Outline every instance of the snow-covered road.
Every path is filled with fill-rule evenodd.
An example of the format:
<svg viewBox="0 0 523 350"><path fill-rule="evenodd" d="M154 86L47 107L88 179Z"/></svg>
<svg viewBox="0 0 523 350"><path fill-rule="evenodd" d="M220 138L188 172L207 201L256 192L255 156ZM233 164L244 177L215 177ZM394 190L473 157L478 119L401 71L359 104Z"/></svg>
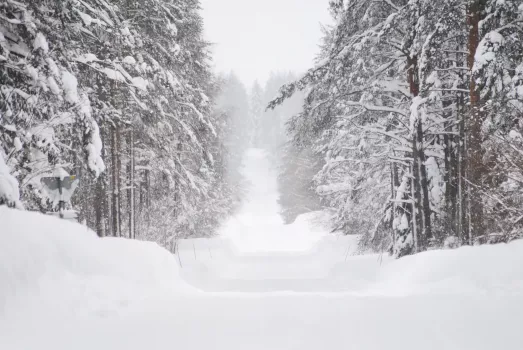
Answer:
<svg viewBox="0 0 523 350"><path fill-rule="evenodd" d="M523 243L429 252L395 261L378 255L353 256L357 238L328 235L322 224L322 214L313 213L299 217L296 223L285 226L278 214L276 177L269 164L265 152L250 149L246 157L245 175L252 184L248 199L241 211L224 225L221 238L186 240L180 243L177 257L155 246L143 243L113 239L100 240L79 231L79 226L49 218L0 208L0 217L13 234L0 234L0 321L0 349L15 350L130 350L139 349L308 350L330 349L433 350L514 350L523 348ZM38 235L33 234L21 221L39 226Z"/></svg>
<svg viewBox="0 0 523 350"><path fill-rule="evenodd" d="M425 349L444 350L461 349L521 349L521 314L523 310L520 298L472 298L463 296L443 297L414 296L397 298L385 297L360 297L324 294L304 294L296 293L261 294L227 293L169 297L152 299L114 315L72 321L37 323L31 320L16 337L16 342L4 343L3 349L70 349L81 350L104 349L215 349L234 350L257 349L285 350L294 349Z"/></svg>

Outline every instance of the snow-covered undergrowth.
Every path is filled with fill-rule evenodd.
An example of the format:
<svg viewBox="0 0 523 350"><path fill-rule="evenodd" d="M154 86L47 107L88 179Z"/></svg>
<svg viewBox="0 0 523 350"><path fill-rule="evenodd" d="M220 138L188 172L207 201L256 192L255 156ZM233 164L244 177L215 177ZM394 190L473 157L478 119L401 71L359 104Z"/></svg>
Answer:
<svg viewBox="0 0 523 350"><path fill-rule="evenodd" d="M178 265L171 254L154 243L134 241L114 238L99 238L84 226L37 213L20 211L0 206L0 315L19 315L28 316L21 310L27 310L31 314L39 310L52 310L53 314L58 314L78 316L95 313L103 314L164 290L179 291L191 289L179 279Z"/></svg>

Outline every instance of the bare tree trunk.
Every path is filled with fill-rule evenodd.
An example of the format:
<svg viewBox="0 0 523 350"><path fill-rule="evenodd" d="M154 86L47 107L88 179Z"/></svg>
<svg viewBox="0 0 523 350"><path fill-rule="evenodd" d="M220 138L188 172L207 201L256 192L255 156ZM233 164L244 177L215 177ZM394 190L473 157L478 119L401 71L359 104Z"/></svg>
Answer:
<svg viewBox="0 0 523 350"><path fill-rule="evenodd" d="M419 181L420 177L420 173L418 145L416 139L416 135L413 135L412 146L413 154L412 175L411 184L413 196L412 221L414 237L414 241L417 242L416 253L422 249L427 245L423 236L424 235L419 235L421 226L421 205L422 201Z"/></svg>
<svg viewBox="0 0 523 350"><path fill-rule="evenodd" d="M134 240L135 236L135 193L134 188L135 184L134 177L134 132L131 126L129 133L128 141L129 153L129 160L127 168L128 172L128 200L129 224L128 222L129 230L129 238Z"/></svg>
<svg viewBox="0 0 523 350"><path fill-rule="evenodd" d="M175 180L175 188L174 195L175 209L174 216L177 217L180 215L181 209L181 188L180 179L176 179L178 180ZM177 147L177 156L178 160L176 163L176 169L178 174L181 174L182 166L181 164L182 158L183 145L182 142L178 142Z"/></svg>
<svg viewBox="0 0 523 350"><path fill-rule="evenodd" d="M469 242L469 227L467 219L467 215L468 209L467 205L468 201L468 196L466 179L467 175L467 156L466 158L467 140L465 137L465 113L463 113L462 118L459 125L460 133L459 162L459 216L458 231L460 240L462 244Z"/></svg>
<svg viewBox="0 0 523 350"><path fill-rule="evenodd" d="M458 188L458 160L457 158L458 154L454 144L460 142L454 136L445 134L444 136L445 154L445 168L444 181L446 185L445 190L445 198L446 222L445 227L449 235L457 236L457 220L458 216L457 212L458 210L457 206ZM455 128L450 127L450 132Z"/></svg>
<svg viewBox="0 0 523 350"><path fill-rule="evenodd" d="M418 245L420 249L426 249L428 242L432 237L431 212L429 197L427 172L425 163L426 159L424 151L424 136L422 119L418 119L412 134L413 164L413 178L415 209L413 212L414 218L413 222L418 228L421 227L422 231L418 238ZM415 97L419 95L418 61L416 57L408 57L407 62L409 67L408 78L411 96ZM422 226L419 225L418 213L421 220Z"/></svg>
<svg viewBox="0 0 523 350"><path fill-rule="evenodd" d="M183 149L183 145L182 142L178 142L177 147L178 157L178 161L176 164L176 170L180 175L181 171L181 158ZM179 180L175 182L175 202L177 207L181 199L181 195L180 191L181 191L180 181ZM176 215L178 215L178 212L176 212Z"/></svg>
<svg viewBox="0 0 523 350"><path fill-rule="evenodd" d="M457 136L453 136L449 138L449 145L450 149L449 156L450 169L449 181L447 185L449 189L448 195L449 197L449 205L448 209L450 214L450 231L454 236L458 235L457 227L458 217L458 198L459 186L458 182L459 172L459 147L455 147L455 145L459 145L459 140Z"/></svg>
<svg viewBox="0 0 523 350"><path fill-rule="evenodd" d="M467 181L469 197L469 206L470 210L469 215L469 243L470 245L475 237L484 236L483 213L483 205L480 191L485 170L483 164L482 134L481 130L484 119L480 90L476 83L472 70L474 66L476 52L480 41L479 34L479 24L482 16L482 12L485 4L485 0L469 0L468 5L467 12L469 32L468 39L468 67L471 73L470 80L470 109L466 123L467 139L467 145L466 152L468 165L467 174Z"/></svg>
<svg viewBox="0 0 523 350"><path fill-rule="evenodd" d="M146 224L148 228L150 225L150 212L151 212L150 208L151 200L150 195L151 197L150 190L150 172L147 168L145 171L145 189L144 196L146 208Z"/></svg>
<svg viewBox="0 0 523 350"><path fill-rule="evenodd" d="M113 236L117 236L118 229L117 216L117 205L116 207L117 198L116 194L117 188L117 178L116 180L117 175L116 166L117 162L116 157L116 132L114 124L111 133L111 197L111 211L112 233Z"/></svg>
<svg viewBox="0 0 523 350"><path fill-rule="evenodd" d="M144 182L143 177L144 179L145 175L140 175L139 178L139 200L138 198L139 203L138 207L139 213L140 215L143 211L144 205L145 204L144 187Z"/></svg>
<svg viewBox="0 0 523 350"><path fill-rule="evenodd" d="M112 211L112 232L113 236L119 237L121 235L120 228L120 216L121 212L120 207L120 192L121 188L120 183L120 169L121 163L119 155L119 143L120 139L119 134L119 128L118 124L115 124L112 129L111 142L112 168L111 166L112 176L112 199L111 203Z"/></svg>
<svg viewBox="0 0 523 350"><path fill-rule="evenodd" d="M457 236L457 191L457 150L455 146L459 141L453 133L455 130L455 122L458 117L453 110L447 111L455 102L459 107L459 99L452 99L452 94L448 93L443 99L442 106L445 110L444 114L445 122L445 133L443 136L444 158L444 164L445 170L444 174L445 192L445 206L444 229L443 238L446 236ZM451 60L449 52L446 55L446 61L442 68L451 68L453 64L452 61L459 62L460 54L456 52L454 60Z"/></svg>
<svg viewBox="0 0 523 350"><path fill-rule="evenodd" d="M453 183L452 185L453 172L451 155L453 151L452 141L452 137L446 134L443 136L444 152L444 164L445 170L444 174L445 192L445 230L450 234L448 235L453 235L454 229L454 221L455 217L452 199Z"/></svg>
<svg viewBox="0 0 523 350"><path fill-rule="evenodd" d="M389 225L390 225L391 230L393 230L393 242L395 241L395 237L393 227L393 225L397 210L397 205L396 201L397 193L397 188L400 186L398 176L397 165L394 161L390 163L391 173L391 194L392 206Z"/></svg>
<svg viewBox="0 0 523 350"><path fill-rule="evenodd" d="M95 209L96 231L99 237L103 237L105 235L104 218L105 191L104 180L101 174L96 180L96 187L95 204L94 202Z"/></svg>
<svg viewBox="0 0 523 350"><path fill-rule="evenodd" d="M426 167L426 158L424 150L424 136L422 124L422 120L419 120L417 130L419 146L419 150L418 154L419 156L420 178L420 185L423 197L422 208L423 206L423 233L425 244L427 244L433 237L432 233L431 214L430 201L429 196L429 192L428 188L429 184Z"/></svg>
<svg viewBox="0 0 523 350"><path fill-rule="evenodd" d="M121 132L120 127L121 126L117 125L116 130L116 143L117 147L116 158L117 162L116 167L117 189L117 201L116 205L117 209L117 233L120 238L122 236L121 227L122 217L121 213L122 201L122 188L121 184L122 180L121 175L122 164L121 159Z"/></svg>

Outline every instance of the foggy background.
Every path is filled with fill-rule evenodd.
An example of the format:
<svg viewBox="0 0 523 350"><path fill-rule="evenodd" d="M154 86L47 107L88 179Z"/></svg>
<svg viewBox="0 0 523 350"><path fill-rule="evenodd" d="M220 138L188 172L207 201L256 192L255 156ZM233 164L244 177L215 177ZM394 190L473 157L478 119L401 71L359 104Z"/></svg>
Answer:
<svg viewBox="0 0 523 350"><path fill-rule="evenodd" d="M270 78L271 72L282 71L292 71L298 74L313 66L313 60L318 51L318 45L322 36L320 23L327 24L332 21L328 9L328 0L274 0L256 1L234 0L201 0L205 27L205 35L208 41L214 44L212 49L216 71L229 73L232 69L244 84L249 88L257 79L262 85Z"/></svg>
<svg viewBox="0 0 523 350"><path fill-rule="evenodd" d="M314 64L323 33L322 28L330 24L332 20L328 10L328 0L303 1L299 0L277 0L255 1L233 0L202 0L202 4L206 39L212 44L213 66L220 75L222 87L217 103L218 109L229 116L229 136L226 142L228 153L227 175L229 183L241 187L243 180L239 170L242 162L243 151L249 148L261 148L270 151L272 165L277 168L280 197L279 201L285 221L292 222L299 214L321 208L314 190L313 176L319 169L311 148L299 148L292 144L286 132L286 124L291 117L301 112L305 93L299 93L274 110L266 110L266 106L277 94L281 86L295 80Z"/></svg>

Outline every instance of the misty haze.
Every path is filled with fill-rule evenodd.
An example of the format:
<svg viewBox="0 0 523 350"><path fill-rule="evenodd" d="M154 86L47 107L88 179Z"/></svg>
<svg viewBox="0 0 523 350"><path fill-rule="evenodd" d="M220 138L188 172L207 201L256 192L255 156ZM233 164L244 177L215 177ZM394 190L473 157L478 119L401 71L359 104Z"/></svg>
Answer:
<svg viewBox="0 0 523 350"><path fill-rule="evenodd" d="M519 350L523 348L523 30L523 1L515 0L0 0L0 350L157 350L170 349L195 350L321 350L354 349L383 350Z"/></svg>

